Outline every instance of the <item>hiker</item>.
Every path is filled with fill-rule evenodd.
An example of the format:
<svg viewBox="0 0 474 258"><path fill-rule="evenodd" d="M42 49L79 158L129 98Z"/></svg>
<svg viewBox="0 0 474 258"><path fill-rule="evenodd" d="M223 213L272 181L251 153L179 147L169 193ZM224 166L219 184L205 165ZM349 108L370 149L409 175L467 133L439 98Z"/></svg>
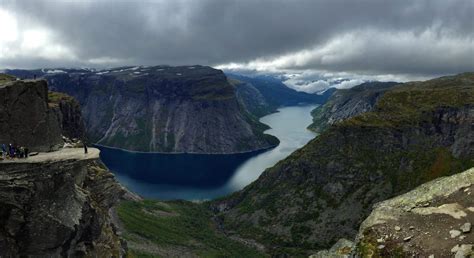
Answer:
<svg viewBox="0 0 474 258"><path fill-rule="evenodd" d="M24 154L25 156L23 157L27 158L28 156L29 150L26 146L24 149Z"/></svg>
<svg viewBox="0 0 474 258"><path fill-rule="evenodd" d="M10 142L9 147L9 156L10 158L14 158L15 151L13 146Z"/></svg>
<svg viewBox="0 0 474 258"><path fill-rule="evenodd" d="M83 141L84 151L85 154L89 153L88 152L87 145L85 141Z"/></svg>
<svg viewBox="0 0 474 258"><path fill-rule="evenodd" d="M6 151L6 147L5 144L2 144L2 158L5 159L6 159L6 153L7 155Z"/></svg>
<svg viewBox="0 0 474 258"><path fill-rule="evenodd" d="M24 148L22 145L19 149L19 158L24 158L25 157L24 154Z"/></svg>

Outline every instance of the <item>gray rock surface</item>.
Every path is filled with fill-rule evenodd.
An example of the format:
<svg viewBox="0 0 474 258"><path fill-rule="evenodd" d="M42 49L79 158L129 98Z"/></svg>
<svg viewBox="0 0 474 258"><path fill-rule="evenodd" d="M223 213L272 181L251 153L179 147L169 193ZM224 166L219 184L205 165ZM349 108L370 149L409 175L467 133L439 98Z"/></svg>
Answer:
<svg viewBox="0 0 474 258"><path fill-rule="evenodd" d="M56 113L48 105L48 90L46 81L42 80L27 80L25 81L17 81L5 82L0 84L0 143L9 144L11 143L17 146L23 146L28 147L30 151L48 151L57 149L64 144L61 135L61 126Z"/></svg>
<svg viewBox="0 0 474 258"><path fill-rule="evenodd" d="M354 242L351 241L346 239L340 239L328 250L322 250L317 253L314 255L310 255L309 258L347 258L351 257L351 254L354 248Z"/></svg>
<svg viewBox="0 0 474 258"><path fill-rule="evenodd" d="M64 149L17 162L0 162L0 229L0 256L7 257L28 256L61 257L65 256L72 257L84 256L95 257L118 257L125 253L126 246L118 236L116 226L112 223L109 213L113 207L127 191L116 181L114 177L98 160L98 150L91 148L89 155L84 155L82 149Z"/></svg>
<svg viewBox="0 0 474 258"><path fill-rule="evenodd" d="M405 257L413 256L420 257L426 257L430 255L437 257L449 257L454 254L458 257L469 257L472 253L472 244L474 240L474 235L468 231L468 225L474 218L474 198L470 195L474 190L474 167L464 172L452 176L440 178L422 185L409 192L391 199L376 204L370 216L361 224L356 242L358 254L362 256L372 253L383 257L389 254L395 254ZM397 232L392 229L394 224L404 227L415 224L415 229L408 232ZM382 252L375 247L380 243L375 239L382 239L386 247ZM411 239L409 243L403 241L408 235Z"/></svg>

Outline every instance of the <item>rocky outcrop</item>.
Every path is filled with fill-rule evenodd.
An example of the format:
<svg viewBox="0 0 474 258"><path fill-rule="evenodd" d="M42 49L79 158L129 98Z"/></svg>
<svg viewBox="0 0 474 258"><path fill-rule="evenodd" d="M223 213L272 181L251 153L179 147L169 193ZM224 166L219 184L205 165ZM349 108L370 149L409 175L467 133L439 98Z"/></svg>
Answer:
<svg viewBox="0 0 474 258"><path fill-rule="evenodd" d="M367 82L349 89L337 89L334 93L324 105L318 107L312 111L313 123L307 128L318 133L320 133L326 129L331 125L365 112L371 111L381 96L389 89L396 85L398 83L390 82Z"/></svg>
<svg viewBox="0 0 474 258"><path fill-rule="evenodd" d="M267 247L271 254L306 255L315 254L317 250L328 248L341 238L353 239L357 233L359 225L370 213L372 205L410 190L421 184L442 176L454 174L474 166L474 139L473 135L474 115L474 72L456 76L446 77L424 82L408 83L387 91L377 102L373 110L335 124L305 146L263 173L258 180L232 196L214 202L210 205L218 215L227 231L247 239L253 239Z"/></svg>
<svg viewBox="0 0 474 258"><path fill-rule="evenodd" d="M97 149L90 149L89 155L84 155L83 149L63 149L59 151L47 153L21 160L0 161L0 257L32 256L58 257L62 256L75 257L81 256L98 257L119 257L125 253L126 245L120 240L115 226L112 222L109 213L114 205L127 191L120 186L109 171L100 163Z"/></svg>
<svg viewBox="0 0 474 258"><path fill-rule="evenodd" d="M472 225L474 217L474 168L462 173L438 179L422 185L407 193L376 204L371 214L361 225L357 240L357 255L364 257L371 255L375 257L397 256L402 257L469 257L474 255L474 236Z"/></svg>
<svg viewBox="0 0 474 258"><path fill-rule="evenodd" d="M48 97L48 103L50 107L55 113L61 127L61 131L63 136L69 139L83 140L86 136L84 122L82 117L80 104L73 98L65 94L56 92L49 92Z"/></svg>
<svg viewBox="0 0 474 258"><path fill-rule="evenodd" d="M78 100L82 107L82 113L90 140L99 144L131 150L155 152L220 153L230 153L250 151L272 147L279 143L277 139L262 132L268 127L260 123L240 106L233 88L222 71L202 66L171 67L167 66L156 66L154 67L125 67L101 71L85 70L57 70L53 71L41 70L34 71L38 76L42 76L49 82L51 89L68 94ZM22 75L22 71L11 70L7 73Z"/></svg>
<svg viewBox="0 0 474 258"><path fill-rule="evenodd" d="M11 143L15 145L28 147L32 151L48 151L57 149L64 144L61 136L61 127L54 111L48 105L48 93L47 82L44 80L29 80L23 81L12 80L0 82L0 143L8 144Z"/></svg>

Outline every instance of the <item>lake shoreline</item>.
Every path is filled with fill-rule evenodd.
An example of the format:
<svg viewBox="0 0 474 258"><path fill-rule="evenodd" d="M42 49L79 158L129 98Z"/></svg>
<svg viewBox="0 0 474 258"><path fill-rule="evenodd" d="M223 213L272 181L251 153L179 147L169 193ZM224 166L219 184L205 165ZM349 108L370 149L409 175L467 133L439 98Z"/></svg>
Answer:
<svg viewBox="0 0 474 258"><path fill-rule="evenodd" d="M228 195L240 190L254 181L268 168L273 166L290 155L318 135L306 128L312 121L311 111L316 105L282 107L278 111L260 118L260 122L269 125L270 129L264 132L279 139L280 143L272 147L251 151L227 154L215 153L164 153L132 151L120 148L106 146L99 144L94 145L101 149L101 160L116 176L119 181L130 190L147 199L168 200L186 200L195 201L210 200Z"/></svg>
<svg viewBox="0 0 474 258"><path fill-rule="evenodd" d="M118 150L130 153L142 154L146 154L175 155L181 155L185 154L194 155L229 155L246 154L250 153L267 151L272 149L278 147L279 144L270 146L268 147L247 151L238 152L226 153L211 153L189 152L153 152L137 151L129 150L118 147L106 146L107 145L97 144L92 144L92 146L111 149Z"/></svg>

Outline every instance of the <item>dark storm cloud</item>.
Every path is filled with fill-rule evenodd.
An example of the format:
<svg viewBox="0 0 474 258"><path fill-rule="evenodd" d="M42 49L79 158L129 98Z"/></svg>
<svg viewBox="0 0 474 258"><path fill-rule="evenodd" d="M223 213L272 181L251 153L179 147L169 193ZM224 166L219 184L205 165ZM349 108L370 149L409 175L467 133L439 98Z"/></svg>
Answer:
<svg viewBox="0 0 474 258"><path fill-rule="evenodd" d="M397 0L366 0L358 1L326 0L255 0L121 1L114 0L82 1L37 0L28 1L17 0L2 3L0 7L16 18L19 32L32 28L45 29L49 35L40 56L34 56L35 52L21 49L22 43L15 48L15 40L5 43L8 54L0 53L0 66L32 67L42 64L56 66L86 65L159 64L200 64L252 69L319 70L333 72L350 72L372 74L439 74L474 70L473 49L474 27L474 4L472 0Z"/></svg>

